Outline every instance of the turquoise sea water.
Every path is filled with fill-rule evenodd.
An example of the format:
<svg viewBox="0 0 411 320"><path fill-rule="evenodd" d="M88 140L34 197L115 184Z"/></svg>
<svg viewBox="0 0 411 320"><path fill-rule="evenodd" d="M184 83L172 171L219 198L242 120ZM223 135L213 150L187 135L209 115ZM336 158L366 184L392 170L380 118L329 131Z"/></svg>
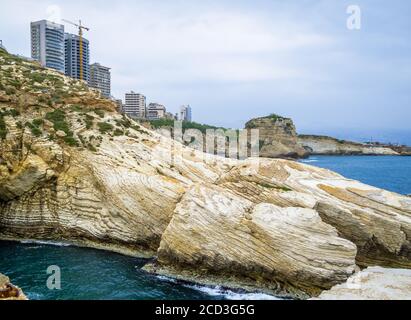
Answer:
<svg viewBox="0 0 411 320"><path fill-rule="evenodd" d="M149 299L162 300L167 299L180 300L255 299L276 299L274 297L258 293L235 292L217 287L208 287L178 282L168 278L155 276L144 272L141 268L148 260L129 257L114 253L86 248L80 248L56 243L52 245L44 243L24 243L0 241L0 272L7 275L13 283L21 287L30 299L39 300L54 300L58 299L71 300L75 299L98 300L106 299L123 300L145 300ZM48 290L46 283L48 277L47 268L52 265L60 266L61 273L61 290Z"/></svg>
<svg viewBox="0 0 411 320"><path fill-rule="evenodd" d="M207 287L177 282L171 279L152 275L140 270L147 260L134 258L104 251L66 246L60 244L0 242L0 272L9 276L14 283L23 289L30 299L183 299L274 299L274 297L258 293L235 292L217 287ZM355 156L345 157L323 156L316 156L302 161L309 164L330 169L350 178L358 180L368 184L403 194L411 194L411 157L383 157ZM46 269L51 265L58 265L61 269L61 290L49 290L46 285L47 277Z"/></svg>
<svg viewBox="0 0 411 320"><path fill-rule="evenodd" d="M393 156L313 156L308 159L301 160L301 162L320 167L329 169L339 173L348 178L354 179L373 186L402 194L411 194L411 157L407 156L403 157Z"/></svg>

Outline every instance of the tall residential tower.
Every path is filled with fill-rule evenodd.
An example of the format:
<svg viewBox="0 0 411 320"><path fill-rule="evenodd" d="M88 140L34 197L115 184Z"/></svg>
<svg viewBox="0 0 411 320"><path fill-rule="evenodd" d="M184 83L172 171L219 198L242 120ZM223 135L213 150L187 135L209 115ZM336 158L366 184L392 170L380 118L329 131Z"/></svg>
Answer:
<svg viewBox="0 0 411 320"><path fill-rule="evenodd" d="M64 30L64 26L56 23L45 20L35 22L31 22L31 58L40 62L42 66L54 69L63 73L65 72Z"/></svg>
<svg viewBox="0 0 411 320"><path fill-rule="evenodd" d="M70 34L65 32L65 73L66 75L76 79L80 79L80 40L78 35ZM90 82L90 66L89 61L90 59L89 42L87 39L83 38L83 61L82 65L83 71L83 80Z"/></svg>
<svg viewBox="0 0 411 320"><path fill-rule="evenodd" d="M186 106L184 105L180 107L180 109L179 120L191 122L192 120L192 111L190 106L188 105Z"/></svg>

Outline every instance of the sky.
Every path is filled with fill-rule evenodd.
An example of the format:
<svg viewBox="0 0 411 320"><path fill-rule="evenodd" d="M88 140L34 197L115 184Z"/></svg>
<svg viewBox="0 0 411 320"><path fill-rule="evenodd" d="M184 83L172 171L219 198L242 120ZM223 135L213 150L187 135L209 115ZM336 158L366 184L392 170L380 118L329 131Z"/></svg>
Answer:
<svg viewBox="0 0 411 320"><path fill-rule="evenodd" d="M90 30L85 37L90 40L91 62L97 62L112 68L112 92L115 97L124 99L124 93L131 90L145 94L148 102L163 103L170 112L176 113L180 105L189 104L193 110L193 120L201 123L241 129L249 119L274 113L293 118L299 133L326 134L346 139L391 141L411 144L411 0L289 0L285 1L267 0L172 1L90 0L55 1L39 0L0 0L0 38L10 52L30 56L30 22L45 19L57 21L62 18L74 21L81 19ZM352 15L346 11L350 5L357 5L361 12L361 28L354 30L347 28L347 19ZM74 27L66 25L66 32L77 33Z"/></svg>

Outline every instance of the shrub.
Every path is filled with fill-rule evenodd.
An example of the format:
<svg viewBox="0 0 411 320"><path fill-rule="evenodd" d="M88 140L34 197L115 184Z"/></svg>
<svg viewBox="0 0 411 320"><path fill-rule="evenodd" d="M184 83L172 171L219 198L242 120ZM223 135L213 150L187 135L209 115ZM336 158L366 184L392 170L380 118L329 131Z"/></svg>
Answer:
<svg viewBox="0 0 411 320"><path fill-rule="evenodd" d="M126 118L126 117L123 116L123 119L120 120L116 119L115 121L117 125L118 126L122 126L126 128L130 128L132 123L131 124L131 120Z"/></svg>
<svg viewBox="0 0 411 320"><path fill-rule="evenodd" d="M5 139L7 135L7 127L2 114L0 112L0 137L1 139Z"/></svg>
<svg viewBox="0 0 411 320"><path fill-rule="evenodd" d="M7 95L12 95L16 93L16 89L12 87L7 87L5 91Z"/></svg>
<svg viewBox="0 0 411 320"><path fill-rule="evenodd" d="M94 110L94 111L100 118L104 118L105 114L103 110L97 109L98 110Z"/></svg>
<svg viewBox="0 0 411 320"><path fill-rule="evenodd" d="M64 137L65 144L66 143L70 146L78 146L79 144L77 140L72 136L68 136Z"/></svg>
<svg viewBox="0 0 411 320"><path fill-rule="evenodd" d="M115 135L113 136L120 136L124 135L124 132L121 130L117 128L116 128L113 134Z"/></svg>
<svg viewBox="0 0 411 320"><path fill-rule="evenodd" d="M47 75L42 73L36 72L32 73L30 73L29 77L32 81L33 82L43 83L44 81L47 77Z"/></svg>
<svg viewBox="0 0 411 320"><path fill-rule="evenodd" d="M104 134L113 130L114 126L106 122L99 122L98 125L100 133Z"/></svg>
<svg viewBox="0 0 411 320"><path fill-rule="evenodd" d="M28 122L26 122L25 126L29 128L30 128L30 129L32 133L35 137L38 137L42 135L42 131L39 127L32 123Z"/></svg>
<svg viewBox="0 0 411 320"><path fill-rule="evenodd" d="M66 122L65 117L65 112L59 109L58 109L54 111L46 114L46 119L52 122L53 124L54 130L58 131L60 130L66 133L67 137L73 137L73 133L70 129L70 125Z"/></svg>
<svg viewBox="0 0 411 320"><path fill-rule="evenodd" d="M21 89L22 85L22 84L19 80L13 79L11 80L9 80L9 84L16 88L17 89Z"/></svg>
<svg viewBox="0 0 411 320"><path fill-rule="evenodd" d="M20 112L17 110L13 108L11 109L10 110L10 115L14 117L16 117L20 115Z"/></svg>
<svg viewBox="0 0 411 320"><path fill-rule="evenodd" d="M72 111L77 112L87 112L90 110L80 105L76 104L74 106L73 104L70 108Z"/></svg>
<svg viewBox="0 0 411 320"><path fill-rule="evenodd" d="M95 119L91 116L86 114L85 123L86 123L86 127L87 129L91 129L93 125L93 120Z"/></svg>
<svg viewBox="0 0 411 320"><path fill-rule="evenodd" d="M66 120L65 119L65 113L63 110L59 109L56 110L52 112L50 112L46 114L46 119L52 122L57 122Z"/></svg>
<svg viewBox="0 0 411 320"><path fill-rule="evenodd" d="M42 125L43 123L43 119L37 118L39 119L34 119L33 122L32 122L34 126L38 127Z"/></svg>

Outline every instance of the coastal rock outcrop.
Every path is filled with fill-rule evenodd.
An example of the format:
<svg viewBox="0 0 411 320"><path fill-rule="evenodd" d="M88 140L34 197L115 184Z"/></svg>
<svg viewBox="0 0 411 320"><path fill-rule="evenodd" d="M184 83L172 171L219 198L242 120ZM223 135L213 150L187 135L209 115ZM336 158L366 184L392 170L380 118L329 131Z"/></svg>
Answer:
<svg viewBox="0 0 411 320"><path fill-rule="evenodd" d="M0 93L8 98L0 104L0 239L32 239L67 241L75 244L110 250L143 257L158 257L157 261L146 268L159 273L172 274L186 279L233 285L302 297L312 296L348 279L357 265L364 267L378 265L411 269L411 202L410 198L359 183L327 170L283 159L252 158L242 161L215 156L191 149L176 141L146 129L127 117L116 112L114 102L105 99L79 82L0 52ZM19 86L14 91L7 88L12 84ZM60 129L66 136L56 134Z"/></svg>
<svg viewBox="0 0 411 320"><path fill-rule="evenodd" d="M245 128L248 129L259 129L260 151L260 156L270 158L303 158L308 156L308 153L298 141L297 136L296 129L292 120L288 118L281 117L273 114L269 116L253 119L246 123Z"/></svg>
<svg viewBox="0 0 411 320"><path fill-rule="evenodd" d="M158 261L160 265L198 270L204 273L216 274L230 278L234 277L256 281L262 286L273 291L285 291L297 296L308 292L314 294L325 288L341 282L353 273L355 265L356 245L339 237L336 229L323 222L317 212L311 209L294 207L283 208L272 204L264 203L256 204L218 186L195 185L185 195L177 206L172 219L162 238L158 253ZM300 293L296 288L303 290Z"/></svg>
<svg viewBox="0 0 411 320"><path fill-rule="evenodd" d="M372 145L343 140L341 140L326 136L308 135L298 135L298 141L310 154L317 155L400 155L399 149L396 151L391 147L380 145Z"/></svg>
<svg viewBox="0 0 411 320"><path fill-rule="evenodd" d="M331 289L322 293L318 298L321 300L411 300L411 270L397 269L389 269L378 267L370 267L352 276L343 284L336 285Z"/></svg>
<svg viewBox="0 0 411 320"><path fill-rule="evenodd" d="M15 286L14 285L10 283L10 279L6 276L0 273L0 300L28 300L27 298L20 288Z"/></svg>

